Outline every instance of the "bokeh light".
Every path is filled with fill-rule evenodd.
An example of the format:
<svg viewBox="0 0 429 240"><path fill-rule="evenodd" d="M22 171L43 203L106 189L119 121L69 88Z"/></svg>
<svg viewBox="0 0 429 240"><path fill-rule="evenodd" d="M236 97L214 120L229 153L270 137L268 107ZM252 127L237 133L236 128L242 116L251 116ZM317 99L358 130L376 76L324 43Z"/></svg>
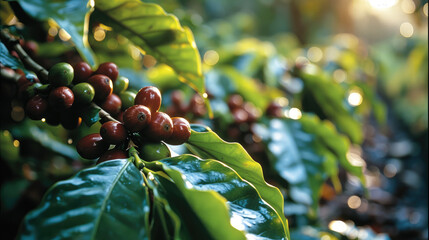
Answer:
<svg viewBox="0 0 429 240"><path fill-rule="evenodd" d="M212 50L209 50L204 54L203 59L204 63L210 66L212 66L216 64L219 60L219 55L216 51Z"/></svg>
<svg viewBox="0 0 429 240"><path fill-rule="evenodd" d="M414 31L414 28L412 24L408 22L405 22L400 25L400 34L404 37L409 38L413 35Z"/></svg>
<svg viewBox="0 0 429 240"><path fill-rule="evenodd" d="M353 195L349 197L347 201L348 206L352 209L356 209L360 207L361 205L361 198L355 195Z"/></svg>
<svg viewBox="0 0 429 240"><path fill-rule="evenodd" d="M396 4L397 4L398 0L368 0L368 1L373 8L378 9L384 9L392 7Z"/></svg>
<svg viewBox="0 0 429 240"><path fill-rule="evenodd" d="M70 34L62 28L59 31L59 38L63 41L69 41L71 38Z"/></svg>
<svg viewBox="0 0 429 240"><path fill-rule="evenodd" d="M354 107L358 106L362 103L363 99L362 95L359 91L355 90L351 90L349 94L347 99L349 104Z"/></svg>

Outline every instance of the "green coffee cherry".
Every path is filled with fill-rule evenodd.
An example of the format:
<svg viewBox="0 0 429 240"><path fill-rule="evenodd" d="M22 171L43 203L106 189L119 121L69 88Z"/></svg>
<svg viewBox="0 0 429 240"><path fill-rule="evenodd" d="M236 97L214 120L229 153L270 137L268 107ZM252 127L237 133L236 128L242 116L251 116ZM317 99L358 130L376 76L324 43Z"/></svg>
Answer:
<svg viewBox="0 0 429 240"><path fill-rule="evenodd" d="M140 154L139 155L143 160L148 161L155 161L171 157L171 153L170 150L164 143L160 142L149 142L151 143L146 143L141 146L139 150L140 150Z"/></svg>
<svg viewBox="0 0 429 240"><path fill-rule="evenodd" d="M129 83L129 79L125 77L122 76L118 78L114 83L113 91L115 94L119 94L123 92L128 89Z"/></svg>
<svg viewBox="0 0 429 240"><path fill-rule="evenodd" d="M76 102L80 104L87 104L91 103L94 98L95 94L95 91L93 87L89 83L83 82L76 85L72 88L73 93L75 97Z"/></svg>
<svg viewBox="0 0 429 240"><path fill-rule="evenodd" d="M72 66L70 64L62 62L63 63L58 63L53 66L49 71L48 76L48 81L55 86L66 86L70 85L74 77L74 70Z"/></svg>
<svg viewBox="0 0 429 240"><path fill-rule="evenodd" d="M121 93L120 92L119 96L122 102L122 109L124 110L134 105L134 100L137 94L130 91L125 91Z"/></svg>

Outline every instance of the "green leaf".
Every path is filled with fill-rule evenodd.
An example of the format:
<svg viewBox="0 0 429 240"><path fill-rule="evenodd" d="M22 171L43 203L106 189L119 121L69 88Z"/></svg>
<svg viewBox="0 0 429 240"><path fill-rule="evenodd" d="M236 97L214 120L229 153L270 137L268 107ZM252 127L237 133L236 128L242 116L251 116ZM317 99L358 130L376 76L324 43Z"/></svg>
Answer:
<svg viewBox="0 0 429 240"><path fill-rule="evenodd" d="M338 129L349 137L353 143L361 143L363 140L362 124L357 121L352 114L346 107L345 100L345 90L326 75L322 73L313 74L303 73L301 78L304 82L303 107L307 112L306 108L310 108L313 110L321 110L324 116L334 122ZM308 102L308 98L314 100L306 103L306 99Z"/></svg>
<svg viewBox="0 0 429 240"><path fill-rule="evenodd" d="M95 9L94 14L105 24L111 26L113 30L125 36L143 51L155 57L159 62L164 63L171 67L178 75L179 79L189 85L197 91L201 93L205 92L201 66L201 60L191 31L187 28L183 28L175 16L166 13L158 4L146 3L136 0L97 0L95 4Z"/></svg>
<svg viewBox="0 0 429 240"><path fill-rule="evenodd" d="M5 45L1 42L0 43L0 63L7 67L9 67L13 69L25 69L21 62L18 59L11 55Z"/></svg>
<svg viewBox="0 0 429 240"><path fill-rule="evenodd" d="M215 159L226 164L233 169L244 179L254 186L259 193L262 199L274 208L283 223L284 227L287 232L287 221L284 216L283 201L283 196L277 188L266 183L263 176L262 168L259 163L255 162L241 145L237 143L229 143L224 141L215 133L206 127L193 124L190 138L186 144L190 151L204 158L211 159Z"/></svg>
<svg viewBox="0 0 429 240"><path fill-rule="evenodd" d="M31 16L40 20L45 20L52 19L71 36L71 38L80 54L90 65L95 66L95 61L92 52L87 43L87 33L85 27L87 27L88 14L93 10L87 4L88 1L76 0L18 0L22 8Z"/></svg>
<svg viewBox="0 0 429 240"><path fill-rule="evenodd" d="M330 122L326 121L321 121L317 116L304 115L299 121L302 125L302 129L307 132L316 135L316 140L323 144L323 148L328 151L331 152L342 167L351 174L359 178L362 184L365 185L365 181L362 167L353 165L349 162L347 158L347 154L349 147L349 143L348 139L337 132L334 126Z"/></svg>
<svg viewBox="0 0 429 240"><path fill-rule="evenodd" d="M19 160L19 146L14 146L13 141L14 141L13 137L10 133L9 131L5 130L0 133L0 151L3 159L4 158L8 163L12 163L15 162Z"/></svg>
<svg viewBox="0 0 429 240"><path fill-rule="evenodd" d="M286 119L272 119L266 124L267 128L267 134L262 137L269 151L269 158L278 174L289 183L289 189L290 197L296 202L311 206L313 210L317 210L319 194L322 185L328 176L325 170L324 165L325 157L315 151L315 136L303 130L301 124L297 121Z"/></svg>
<svg viewBox="0 0 429 240"><path fill-rule="evenodd" d="M89 127L100 120L99 114L100 110L100 108L94 106L94 105L90 105L81 109L81 113L80 115L84 123Z"/></svg>
<svg viewBox="0 0 429 240"><path fill-rule="evenodd" d="M160 173L154 173L150 179L147 179L149 187L153 190L154 198L154 204L159 203L163 205L166 212L168 212L168 217L175 223L174 227L175 237L179 237L181 239L215 239L210 234L205 226L194 211L189 203L176 185ZM169 239L173 239L174 237L170 235Z"/></svg>
<svg viewBox="0 0 429 240"><path fill-rule="evenodd" d="M216 160L204 160L192 155L182 155L178 157L160 160L164 170L167 174L174 182L199 218L204 224L212 236L217 239L243 239L244 235L237 230L244 231L246 238L287 239L287 235L282 220L276 211L265 201L261 197L253 185L242 179L236 171L224 164ZM230 221L225 221L225 219L230 219ZM229 214L225 211L229 210Z"/></svg>
<svg viewBox="0 0 429 240"><path fill-rule="evenodd" d="M75 148L63 143L64 142L59 141L58 136L61 135L57 132L55 135L51 132L46 130L49 127L52 129L59 129L55 127L48 126L43 123L44 127L36 124L42 122L32 121L34 120L25 119L20 125L14 126L11 130L13 136L18 136L21 138L30 139L38 143L44 147L54 152L71 159L78 159L79 156Z"/></svg>
<svg viewBox="0 0 429 240"><path fill-rule="evenodd" d="M83 170L73 177L67 180L58 182L48 190L39 207L29 213L25 218L18 239L147 239L147 231L146 226L148 218L148 209L147 190L144 186L143 178L130 159L118 159L105 162L95 167Z"/></svg>

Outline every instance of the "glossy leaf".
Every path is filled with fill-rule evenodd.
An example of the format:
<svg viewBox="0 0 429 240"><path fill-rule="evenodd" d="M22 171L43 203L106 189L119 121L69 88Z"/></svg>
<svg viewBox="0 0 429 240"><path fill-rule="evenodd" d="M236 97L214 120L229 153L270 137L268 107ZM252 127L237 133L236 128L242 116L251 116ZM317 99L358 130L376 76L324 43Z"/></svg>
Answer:
<svg viewBox="0 0 429 240"><path fill-rule="evenodd" d="M301 124L297 121L282 119L272 119L267 124L267 134L262 137L269 151L269 156L274 168L279 175L289 183L289 187L290 197L296 202L310 206L314 209L317 209L319 194L323 182L327 179L328 175L325 170L324 165L325 157L315 152L314 148L315 136L302 130Z"/></svg>
<svg viewBox="0 0 429 240"><path fill-rule="evenodd" d="M84 123L89 127L100 120L99 111L100 113L100 108L99 108L94 105L89 105L85 107L84 106L81 110L80 109L81 113L80 115Z"/></svg>
<svg viewBox="0 0 429 240"><path fill-rule="evenodd" d="M87 42L87 35L85 27L87 19L87 14L91 13L91 8L87 6L88 1L74 0L18 0L22 8L31 16L40 20L45 20L52 19L71 36L71 38L80 54L89 64L94 66L95 62L92 51L90 49Z"/></svg>
<svg viewBox="0 0 429 240"><path fill-rule="evenodd" d="M262 199L275 209L278 215L280 216L285 227L287 230L287 221L284 216L283 201L283 196L277 188L270 185L265 182L262 169L259 163L255 162L242 146L237 143L229 143L224 141L215 133L206 127L194 124L191 126L192 130L190 138L187 143L187 147L195 154L203 158L211 159L215 159L226 164L233 169L244 179L253 185L259 193Z"/></svg>
<svg viewBox="0 0 429 240"><path fill-rule="evenodd" d="M20 61L16 58L10 54L6 46L1 42L0 43L0 63L7 67L14 69L20 68L18 69L24 69L24 67Z"/></svg>
<svg viewBox="0 0 429 240"><path fill-rule="evenodd" d="M337 132L334 126L330 122L326 121L322 121L316 116L305 115L304 117L299 120L302 125L303 130L309 133L316 135L317 140L322 144L324 149L332 153L336 159L336 160L346 171L355 176L359 178L362 184L365 185L365 181L362 167L353 165L349 162L347 158L347 154L349 147L349 143L348 139Z"/></svg>
<svg viewBox="0 0 429 240"><path fill-rule="evenodd" d="M287 239L287 234L283 224L282 220L272 206L262 199L255 187L240 177L233 169L222 163L216 160L204 160L192 155L182 155L178 157L160 160L164 170L167 174L174 182L197 215L204 224L211 235L217 239L242 239L244 236L236 230L244 231L246 238L251 239ZM230 218L230 222L225 222L225 217ZM229 210L229 217L226 211Z"/></svg>
<svg viewBox="0 0 429 240"><path fill-rule="evenodd" d="M304 88L303 99L305 100L312 99L313 101L307 103L303 102L304 110L311 108L311 110L321 110L323 116L334 122L340 131L344 133L355 143L361 143L363 140L362 124L356 120L350 111L346 108L345 99L345 90L322 73L314 74L306 74L302 74L302 79L304 82Z"/></svg>
<svg viewBox="0 0 429 240"><path fill-rule="evenodd" d="M207 229L192 208L178 188L168 177L158 172L151 175L151 179L147 179L149 187L153 190L154 198L154 202L163 205L165 210L169 215L165 216L170 218L174 224L174 231L175 235L169 237L170 239L179 237L181 239L215 239L210 234ZM152 229L156 231L160 229Z"/></svg>
<svg viewBox="0 0 429 240"><path fill-rule="evenodd" d="M24 120L19 126L15 126L11 129L12 135L16 136L20 136L20 138L30 139L38 143L42 146L54 152L71 159L77 159L79 156L75 148L60 141L58 137L59 136L58 132L54 135L52 131L47 131L48 127L43 122L43 126L36 125L39 123L28 119ZM53 126L52 129L56 129Z"/></svg>
<svg viewBox="0 0 429 240"><path fill-rule="evenodd" d="M146 227L148 216L148 208L147 193L141 174L129 159L119 159L105 162L95 167L83 170L73 177L67 180L58 182L48 190L39 207L28 214L25 218L18 239L143 239L147 238L147 231Z"/></svg>
<svg viewBox="0 0 429 240"><path fill-rule="evenodd" d="M204 93L204 81L202 76L201 61L192 33L188 28L183 28L175 16L167 13L158 5L150 3L146 3L136 0L99 0L95 2L95 9L94 14L105 24L111 26L113 30L125 36L143 51L155 57L159 62L164 63L171 67L178 75L180 80L186 83L200 93Z"/></svg>

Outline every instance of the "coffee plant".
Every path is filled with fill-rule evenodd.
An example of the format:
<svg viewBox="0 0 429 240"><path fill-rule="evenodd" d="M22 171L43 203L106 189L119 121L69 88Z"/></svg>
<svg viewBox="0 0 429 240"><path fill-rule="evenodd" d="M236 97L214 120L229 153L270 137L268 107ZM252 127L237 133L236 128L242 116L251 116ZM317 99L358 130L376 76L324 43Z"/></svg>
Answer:
<svg viewBox="0 0 429 240"><path fill-rule="evenodd" d="M54 1L19 0L1 2L2 16L0 51L1 81L1 163L7 173L3 190L16 189L15 194L6 194L5 213L13 213L25 203L18 201L19 195L32 196L31 203L20 211L11 221L21 225L7 237L22 239L289 239L302 235L302 226L313 225L316 237L327 236L331 239L340 239L339 234L317 225L320 201L328 201L343 190L343 183L349 180L361 185L362 196L367 196L362 162L351 161L350 155L365 139L364 122L371 118L382 126L386 120L386 110L376 93L374 73L362 66L375 64L362 55L352 36L347 34L327 45L337 56L315 64L304 57L311 49L299 48L295 40L282 36L267 42L251 38L243 38L230 41L234 34L244 34L250 26L243 24L229 28L220 23L206 28L198 28L195 18L184 8L166 8L168 13L158 4L135 0ZM361 96L359 104L350 100L350 96Z"/></svg>

